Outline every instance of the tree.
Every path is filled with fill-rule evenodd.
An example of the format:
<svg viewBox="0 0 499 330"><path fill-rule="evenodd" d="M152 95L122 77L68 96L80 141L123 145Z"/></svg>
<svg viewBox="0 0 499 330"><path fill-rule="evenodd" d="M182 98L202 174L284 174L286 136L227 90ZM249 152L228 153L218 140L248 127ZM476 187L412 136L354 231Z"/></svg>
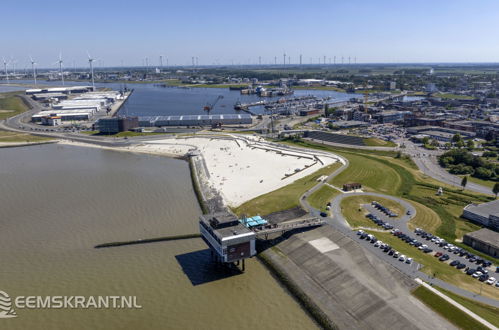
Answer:
<svg viewBox="0 0 499 330"><path fill-rule="evenodd" d="M475 146L473 141L472 140L468 140L466 144L468 150L470 150L470 151L474 149Z"/></svg>
<svg viewBox="0 0 499 330"><path fill-rule="evenodd" d="M496 199L499 193L499 182L498 182L493 186L493 190L492 190L496 197Z"/></svg>
<svg viewBox="0 0 499 330"><path fill-rule="evenodd" d="M468 177L466 176L464 176L461 182L461 185L464 191L465 186L466 186L468 181Z"/></svg>
<svg viewBox="0 0 499 330"><path fill-rule="evenodd" d="M462 139L462 138L460 134L459 133L455 134L452 138L452 142L456 143L463 140Z"/></svg>

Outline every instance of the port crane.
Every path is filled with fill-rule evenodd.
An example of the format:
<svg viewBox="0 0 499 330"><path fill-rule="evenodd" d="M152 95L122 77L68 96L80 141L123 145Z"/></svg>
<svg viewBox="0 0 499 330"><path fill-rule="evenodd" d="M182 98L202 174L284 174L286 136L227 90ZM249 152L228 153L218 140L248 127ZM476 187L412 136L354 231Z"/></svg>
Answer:
<svg viewBox="0 0 499 330"><path fill-rule="evenodd" d="M203 110L207 112L209 114L212 109L213 111L213 109L219 100L223 99L223 95L219 95L212 103L208 103L204 106Z"/></svg>

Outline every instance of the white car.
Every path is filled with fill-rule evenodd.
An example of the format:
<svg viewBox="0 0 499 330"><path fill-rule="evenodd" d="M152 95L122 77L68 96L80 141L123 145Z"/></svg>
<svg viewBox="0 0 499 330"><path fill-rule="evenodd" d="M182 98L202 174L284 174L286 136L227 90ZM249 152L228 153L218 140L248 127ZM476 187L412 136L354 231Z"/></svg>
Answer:
<svg viewBox="0 0 499 330"><path fill-rule="evenodd" d="M493 283L497 280L493 277L491 277L485 282L490 285L495 284Z"/></svg>
<svg viewBox="0 0 499 330"><path fill-rule="evenodd" d="M481 276L482 274L483 276L482 272L478 271L473 274L472 275L473 278L477 278Z"/></svg>
<svg viewBox="0 0 499 330"><path fill-rule="evenodd" d="M420 246L417 248L420 250L422 250L428 247L428 246L424 244Z"/></svg>
<svg viewBox="0 0 499 330"><path fill-rule="evenodd" d="M357 233L357 235L360 235L365 232L362 230L358 230Z"/></svg>
<svg viewBox="0 0 499 330"><path fill-rule="evenodd" d="M411 264L413 260L413 259L409 257L410 258L408 258L404 261L408 264Z"/></svg>
<svg viewBox="0 0 499 330"><path fill-rule="evenodd" d="M379 247L381 243L380 241L376 241L374 244L374 247Z"/></svg>
<svg viewBox="0 0 499 330"><path fill-rule="evenodd" d="M406 256L405 255L401 255L398 259L400 261L405 262Z"/></svg>

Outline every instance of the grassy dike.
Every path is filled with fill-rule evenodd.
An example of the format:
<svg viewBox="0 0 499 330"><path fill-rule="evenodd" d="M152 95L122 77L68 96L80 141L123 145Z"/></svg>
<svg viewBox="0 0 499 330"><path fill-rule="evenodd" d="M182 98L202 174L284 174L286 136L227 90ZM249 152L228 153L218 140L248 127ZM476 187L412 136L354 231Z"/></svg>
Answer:
<svg viewBox="0 0 499 330"><path fill-rule="evenodd" d="M464 313L459 309L442 298L438 296L423 286L420 286L414 290L412 294L437 313L459 328L464 329L472 329L477 330L482 329L486 330L489 329L481 323L474 319L470 316Z"/></svg>

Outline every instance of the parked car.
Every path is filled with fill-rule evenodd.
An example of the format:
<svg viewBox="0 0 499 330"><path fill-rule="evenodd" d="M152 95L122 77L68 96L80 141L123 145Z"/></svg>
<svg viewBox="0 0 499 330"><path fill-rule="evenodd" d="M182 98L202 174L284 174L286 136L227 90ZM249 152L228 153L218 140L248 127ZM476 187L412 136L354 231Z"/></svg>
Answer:
<svg viewBox="0 0 499 330"><path fill-rule="evenodd" d="M492 285L497 280L493 277L490 277L486 282L486 284Z"/></svg>
<svg viewBox="0 0 499 330"><path fill-rule="evenodd" d="M458 269L463 269L467 266L463 263L460 263L455 267Z"/></svg>
<svg viewBox="0 0 499 330"><path fill-rule="evenodd" d="M450 264L450 266L456 266L460 264L461 263L457 260L453 260Z"/></svg>
<svg viewBox="0 0 499 330"><path fill-rule="evenodd" d="M476 273L476 269L469 268L466 272L467 275L472 275Z"/></svg>
<svg viewBox="0 0 499 330"><path fill-rule="evenodd" d="M412 263L413 259L409 257L409 258L406 259L405 263L410 264Z"/></svg>
<svg viewBox="0 0 499 330"><path fill-rule="evenodd" d="M440 257L444 254L441 252L437 252L435 255L435 257Z"/></svg>

